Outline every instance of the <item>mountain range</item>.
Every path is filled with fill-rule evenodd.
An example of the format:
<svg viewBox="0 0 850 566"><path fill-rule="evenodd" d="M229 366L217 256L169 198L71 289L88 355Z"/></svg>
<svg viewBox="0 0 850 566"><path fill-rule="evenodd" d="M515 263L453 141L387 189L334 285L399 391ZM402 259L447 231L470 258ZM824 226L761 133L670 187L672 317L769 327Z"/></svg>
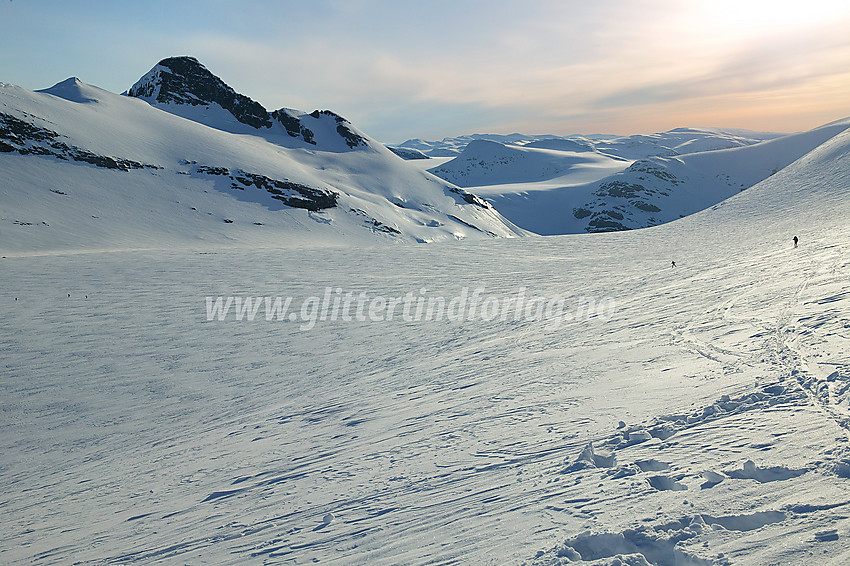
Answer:
<svg viewBox="0 0 850 566"><path fill-rule="evenodd" d="M844 120L796 135L759 137L710 131L675 131L631 140L620 155L601 139L471 140L453 157L404 160L333 113L268 112L183 58L158 65L123 97L71 79L43 92L0 86L0 345L1 563L5 565L226 564L420 565L425 564L523 564L531 566L762 566L770 564L844 566L850 562L850 289L850 130ZM500 238L524 233L469 191L423 170L438 168L504 209L557 230L609 229L604 233ZM660 225L630 231L625 229L701 207L705 209ZM431 246L390 244L440 240Z"/></svg>
<svg viewBox="0 0 850 566"><path fill-rule="evenodd" d="M565 136L517 133L507 134L476 134L448 137L438 140L409 139L394 148L418 151L429 158L455 157L461 154L469 143L480 140L495 142L505 145L532 147L582 152L596 150L609 155L632 159L659 155L668 156L717 149L726 149L748 145L782 136L782 133L764 132L726 128L701 128L683 127L660 133L627 135L623 136L607 134L577 134Z"/></svg>
<svg viewBox="0 0 850 566"><path fill-rule="evenodd" d="M850 126L850 119L844 119L802 133L781 134L710 128L681 128L658 134L619 137L603 136L540 137L518 134L465 136L434 142L409 140L396 149L428 153L432 159L417 162L419 166L486 199L515 224L534 233L546 235L630 230L666 223L710 207L778 172Z"/></svg>
<svg viewBox="0 0 850 566"><path fill-rule="evenodd" d="M715 128L679 128L662 133L626 136L578 135L475 134L433 141L413 139L391 148L371 138L334 111L282 108L272 111L232 88L193 57L164 58L120 96L71 78L40 92L0 83L0 164L8 181L0 189L4 207L0 222L3 250L23 252L113 247L192 246L204 241L237 246L271 242L322 245L377 242L431 242L452 239L621 231L660 225L708 208L778 172L850 126L847 118L805 132L786 134Z"/></svg>
<svg viewBox="0 0 850 566"><path fill-rule="evenodd" d="M270 112L246 96L239 94L190 56L163 59L121 96L71 78L36 93L7 83L0 86L0 163L7 181L0 190L3 207L0 234L5 250L29 251L117 247L190 246L203 241L243 245L262 242L325 244L374 241L425 242L472 237L512 237L525 233L503 218L490 204L460 188L412 166L330 110L303 112L284 108Z"/></svg>

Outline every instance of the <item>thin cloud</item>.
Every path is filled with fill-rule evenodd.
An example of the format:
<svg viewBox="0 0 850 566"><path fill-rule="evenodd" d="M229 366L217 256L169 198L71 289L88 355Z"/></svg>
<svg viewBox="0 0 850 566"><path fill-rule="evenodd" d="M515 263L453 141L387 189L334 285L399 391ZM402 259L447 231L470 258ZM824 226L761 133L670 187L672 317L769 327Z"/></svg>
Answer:
<svg viewBox="0 0 850 566"><path fill-rule="evenodd" d="M838 40L809 36L803 41L796 41L792 44L784 41L776 41L766 45L753 46L745 50L729 55L714 68L698 76L674 79L622 90L597 98L591 106L596 110L624 106L632 107L666 103L680 100L732 94L750 94L794 89L801 85L824 78L842 74L844 69L850 68L850 40L842 38Z"/></svg>
<svg viewBox="0 0 850 566"><path fill-rule="evenodd" d="M776 120L772 129L783 129L833 113L832 119L846 114L850 84L845 73L850 67L850 9L815 10L820 5L794 8L802 17L799 26L782 5L764 19L753 9L726 10L733 0L680 2L671 0L572 2L549 0L527 3L498 0L438 0L422 3L375 0L318 0L281 9L277 3L257 0L237 5L230 2L198 3L188 0L175 9L194 18L160 17L171 5L154 1L140 18L128 17L134 9L118 2L101 11L57 4L54 10L18 2L0 21L4 80L40 89L74 74L91 83L121 93L162 57L192 54L234 88L269 108L334 109L377 138L439 137L476 131L618 132L655 131L672 123L689 126L692 120L717 120L713 125L746 127L755 115Z"/></svg>

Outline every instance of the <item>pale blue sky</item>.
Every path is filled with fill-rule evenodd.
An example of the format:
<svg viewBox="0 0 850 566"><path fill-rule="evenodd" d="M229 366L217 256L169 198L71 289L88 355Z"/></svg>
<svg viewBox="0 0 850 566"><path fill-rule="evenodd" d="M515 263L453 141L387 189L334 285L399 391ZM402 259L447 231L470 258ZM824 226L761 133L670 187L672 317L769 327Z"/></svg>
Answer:
<svg viewBox="0 0 850 566"><path fill-rule="evenodd" d="M160 1L137 2L0 0L0 80L32 89L45 88L70 76L115 92L123 92L163 57L191 54L238 91L255 99L268 108L333 109L375 138L392 144L413 137L432 139L473 132L578 133L631 133L661 131L680 126L718 126L783 131L804 130L850 114L850 6L843 0L809 0L805 3L777 0L528 0L444 0Z"/></svg>

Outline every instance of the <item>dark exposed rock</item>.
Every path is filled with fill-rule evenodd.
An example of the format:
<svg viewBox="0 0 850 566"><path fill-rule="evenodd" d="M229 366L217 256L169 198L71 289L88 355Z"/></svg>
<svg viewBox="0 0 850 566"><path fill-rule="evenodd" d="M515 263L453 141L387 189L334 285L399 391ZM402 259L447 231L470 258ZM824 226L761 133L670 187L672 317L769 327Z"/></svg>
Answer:
<svg viewBox="0 0 850 566"><path fill-rule="evenodd" d="M64 160L70 160L88 163L99 167L126 171L145 168L159 169L156 165L145 164L132 160L100 155L75 146L71 146L59 140L61 136L57 132L37 126L8 114L0 113L0 150L7 153L16 152L22 155L40 155L51 156Z"/></svg>
<svg viewBox="0 0 850 566"><path fill-rule="evenodd" d="M589 232L601 232L620 231L629 230L629 228L621 223L611 220L606 216L601 215L590 220L586 229Z"/></svg>
<svg viewBox="0 0 850 566"><path fill-rule="evenodd" d="M606 197L635 198L645 193L647 189L643 185L618 181L611 181L606 183L601 184L598 190L593 193L597 196Z"/></svg>
<svg viewBox="0 0 850 566"><path fill-rule="evenodd" d="M350 208L348 212L365 218L365 221L368 226L375 231L385 232L391 235L400 235L401 231L393 227L387 225L370 216L366 211L354 208Z"/></svg>
<svg viewBox="0 0 850 566"><path fill-rule="evenodd" d="M246 96L237 92L208 70L196 58L184 56L165 58L126 92L128 96L152 99L157 103L202 106L217 104L230 113L240 122L258 129L271 128L275 121L279 123L291 137L303 139L307 143L316 145L314 132L303 124L300 118L283 108L269 113L263 106ZM366 139L352 130L349 123L342 117L328 110L318 111L309 114L316 118L322 115L332 116L337 123L336 130L350 149L368 145Z"/></svg>
<svg viewBox="0 0 850 566"><path fill-rule="evenodd" d="M134 97L154 98L157 102L196 105L206 105L216 103L229 112L239 121L256 128L270 128L272 124L269 114L263 106L244 95L238 93L209 71L193 57L172 57L164 59L158 63L158 75L141 80L129 90L127 94Z"/></svg>
<svg viewBox="0 0 850 566"><path fill-rule="evenodd" d="M469 223L454 215L449 214L448 217L461 224L473 229L487 234L496 238L496 234L490 231L482 229L470 223Z"/></svg>
<svg viewBox="0 0 850 566"><path fill-rule="evenodd" d="M196 168L196 172L200 173L212 175L226 176L230 176L230 172L227 168L221 167L213 167L201 165Z"/></svg>
<svg viewBox="0 0 850 566"><path fill-rule="evenodd" d="M27 141L37 141L46 142L54 140L59 137L59 134L51 130L39 127L8 114L2 113L0 116L0 137L13 142L23 143Z"/></svg>
<svg viewBox="0 0 850 566"><path fill-rule="evenodd" d="M356 133L349 128L350 123L342 117L335 113L329 110L316 110L309 115L315 118L318 118L322 115L332 117L337 123L337 132L345 141L350 148L355 148L361 145L366 146L367 144L366 139Z"/></svg>
<svg viewBox="0 0 850 566"><path fill-rule="evenodd" d="M283 109L279 109L271 113L271 117L283 125L289 135L296 138L300 137L306 142L315 145L314 136L313 132L309 129L305 127L297 117L293 116Z"/></svg>
<svg viewBox="0 0 850 566"><path fill-rule="evenodd" d="M345 123L342 123L337 126L337 133L345 139L346 143L350 148L354 148L360 145L367 145L365 139L349 129Z"/></svg>
<svg viewBox="0 0 850 566"><path fill-rule="evenodd" d="M451 187L449 191L458 195L459 195L462 200L469 204L472 204L479 207L487 209L491 209L492 207L487 201L473 194L463 190L458 187Z"/></svg>
<svg viewBox="0 0 850 566"><path fill-rule="evenodd" d="M240 191L252 187L266 191L275 199L290 207L316 211L336 207L339 196L336 192L326 189L320 189L286 180L279 180L270 178L263 175L237 170L231 171L226 168L200 165L195 168L195 173L217 176L229 176L232 180L231 187Z"/></svg>
<svg viewBox="0 0 850 566"><path fill-rule="evenodd" d="M298 137L301 132L301 125L300 121L297 117L293 116L281 108L271 113L272 117L283 125L289 135L293 137Z"/></svg>
<svg viewBox="0 0 850 566"><path fill-rule="evenodd" d="M641 172L646 173L673 184L677 184L681 182L677 177L669 172L664 170L650 161L646 160L640 160L633 163L627 170L631 172Z"/></svg>
<svg viewBox="0 0 850 566"><path fill-rule="evenodd" d="M638 200L631 203L634 207L646 212L661 212L661 209L656 206L641 200Z"/></svg>
<svg viewBox="0 0 850 566"><path fill-rule="evenodd" d="M399 147L391 147L387 146L388 149L403 159L409 160L432 159L427 155L418 150Z"/></svg>
<svg viewBox="0 0 850 566"><path fill-rule="evenodd" d="M397 229L390 226L384 224L377 220L373 218L371 220L371 224L374 230L375 230L392 234L401 234L401 231Z"/></svg>

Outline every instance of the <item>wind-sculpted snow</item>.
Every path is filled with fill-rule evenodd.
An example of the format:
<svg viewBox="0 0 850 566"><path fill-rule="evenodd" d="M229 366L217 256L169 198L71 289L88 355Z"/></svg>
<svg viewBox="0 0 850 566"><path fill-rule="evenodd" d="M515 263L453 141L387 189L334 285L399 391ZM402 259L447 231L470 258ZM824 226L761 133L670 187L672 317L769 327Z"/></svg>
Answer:
<svg viewBox="0 0 850 566"><path fill-rule="evenodd" d="M850 132L842 132L762 182L715 207L678 221L644 230L547 238L484 239L425 246L327 246L270 242L250 248L199 243L195 248L34 255L4 251L0 273L0 347L4 353L0 406L3 533L0 538L2 564L293 563L362 564L628 564L641 566L804 564L845 565L848 561L850 450L847 275L850 268ZM235 167L222 160L182 164L187 176L208 175L229 183ZM414 316L419 299L441 298L455 310L451 317ZM219 318L207 311L214 297L240 297L238 312ZM366 299L386 314L389 302L408 305L395 316L370 317ZM615 304L609 313L576 309L606 296ZM266 313L248 296L291 299ZM42 196L71 204L74 191L59 188ZM105 171L118 180L144 172ZM3 224L2 242L10 230L43 230ZM512 305L514 310L490 312L492 305ZM15 154L17 160L55 160ZM72 165L93 175L105 170Z"/></svg>

